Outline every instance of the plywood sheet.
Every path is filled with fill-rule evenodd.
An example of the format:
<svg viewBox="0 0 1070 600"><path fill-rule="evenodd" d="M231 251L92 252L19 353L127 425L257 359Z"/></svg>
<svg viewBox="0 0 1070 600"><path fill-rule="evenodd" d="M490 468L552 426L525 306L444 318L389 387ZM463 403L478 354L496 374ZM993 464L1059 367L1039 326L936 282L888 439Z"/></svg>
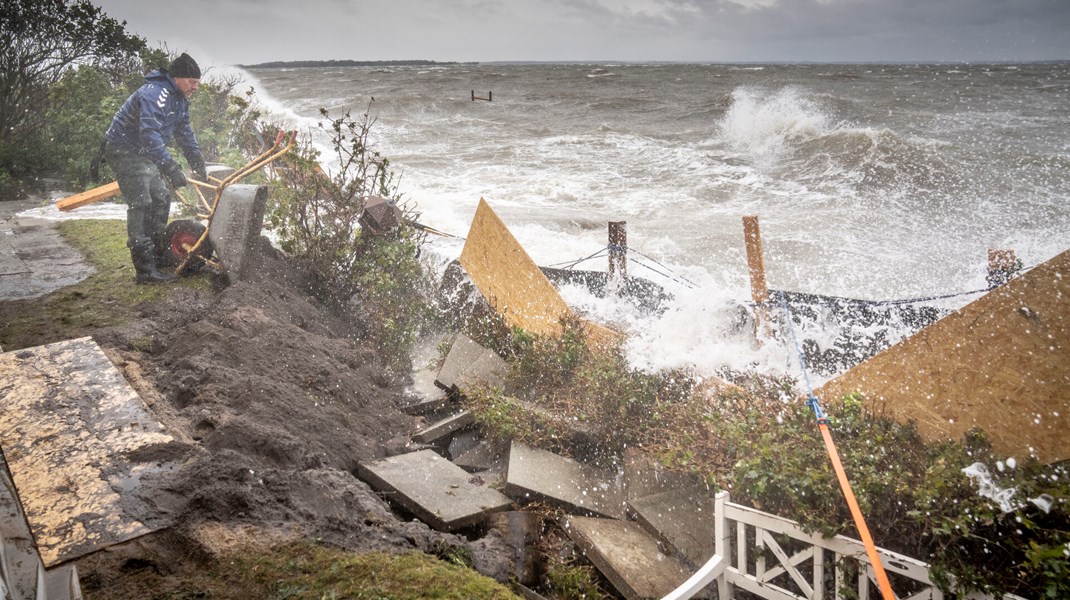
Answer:
<svg viewBox="0 0 1070 600"><path fill-rule="evenodd" d="M996 450L1007 456L1024 457L1033 454L1046 463L1070 459L1070 330L1070 250L1037 267L825 384L817 393L830 398L857 391L865 395L868 403L901 419L915 419L922 434L931 439L959 438L972 427L986 430Z"/></svg>
<svg viewBox="0 0 1070 600"><path fill-rule="evenodd" d="M175 441L147 411L140 398L91 338L84 338L0 354L0 444L43 563L48 567L153 531L137 513L144 512L135 498L142 475L160 469L160 461L138 462L138 458L161 454L155 451Z"/></svg>
<svg viewBox="0 0 1070 600"><path fill-rule="evenodd" d="M459 260L476 286L508 324L537 335L558 335L561 331L561 320L572 315L572 311L554 287L486 202L481 198ZM597 345L612 343L620 338L619 334L605 327L591 323L585 323L589 339Z"/></svg>

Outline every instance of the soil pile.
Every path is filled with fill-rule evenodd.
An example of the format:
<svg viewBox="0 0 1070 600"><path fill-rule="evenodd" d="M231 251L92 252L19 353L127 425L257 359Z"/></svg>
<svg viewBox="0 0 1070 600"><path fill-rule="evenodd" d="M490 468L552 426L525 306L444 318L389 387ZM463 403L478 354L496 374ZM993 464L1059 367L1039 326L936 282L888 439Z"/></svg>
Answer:
<svg viewBox="0 0 1070 600"><path fill-rule="evenodd" d="M358 463L408 451L409 436L420 423L400 411L407 377L391 375L375 352L361 343L361 322L339 317L314 297L310 281L294 263L261 238L249 278L212 292L181 289L165 304L142 304L140 320L93 334L177 442L151 458L179 465L172 471L142 482L141 496L169 526L160 532L79 561L84 590L117 597L126 579L147 566L162 575L181 577L183 570L203 568L201 560L244 544L272 545L295 538L316 538L351 551L440 551L465 546L483 574L506 576L495 556L506 556L496 536L472 541L432 530L422 523L398 514L354 475Z"/></svg>

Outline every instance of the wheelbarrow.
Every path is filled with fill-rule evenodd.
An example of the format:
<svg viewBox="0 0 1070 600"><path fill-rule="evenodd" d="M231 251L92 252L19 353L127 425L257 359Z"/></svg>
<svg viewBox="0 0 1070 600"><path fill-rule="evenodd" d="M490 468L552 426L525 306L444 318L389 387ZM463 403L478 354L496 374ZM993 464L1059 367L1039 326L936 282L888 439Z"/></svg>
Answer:
<svg viewBox="0 0 1070 600"><path fill-rule="evenodd" d="M175 197L196 215L196 219L180 219L170 222L165 230L158 262L161 269L174 267L176 275L189 274L207 265L240 279L248 246L259 234L266 200L266 186L234 185L247 176L268 165L291 150L296 141L296 131L286 132L280 131L273 145L241 168L231 171L221 179L211 176L204 182L189 178L199 202L192 202L176 192ZM117 182L113 182L57 201L55 206L62 211L68 211L118 195L119 191ZM214 226L223 224L225 231L213 235ZM244 210L219 210L234 205L243 205ZM210 191L210 202L202 190ZM229 255L214 258L215 253Z"/></svg>
<svg viewBox="0 0 1070 600"><path fill-rule="evenodd" d="M291 150L296 140L296 131L279 133L273 145L242 167L221 178L208 175L209 182L189 179L199 202L192 202L176 194L182 203L196 215L196 219L177 219L168 224L164 233L159 261L161 267L174 267L179 276L197 271L206 265L240 279L246 263L245 258L249 244L259 236L266 199L266 186L234 185L242 179L274 161ZM212 231L220 227L224 231ZM202 190L209 191L208 197Z"/></svg>

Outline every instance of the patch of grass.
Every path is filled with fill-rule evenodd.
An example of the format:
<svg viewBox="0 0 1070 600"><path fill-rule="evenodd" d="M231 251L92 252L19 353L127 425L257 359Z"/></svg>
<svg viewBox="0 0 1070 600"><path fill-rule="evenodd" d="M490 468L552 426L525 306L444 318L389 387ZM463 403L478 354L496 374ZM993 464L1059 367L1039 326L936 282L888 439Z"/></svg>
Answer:
<svg viewBox="0 0 1070 600"><path fill-rule="evenodd" d="M511 600L517 598L507 587L470 569L421 553L411 553L396 555L381 553L353 554L305 542L300 542L279 548L267 554L236 553L221 561L216 567L209 570L212 579L204 582L206 597L222 599L266 598L319 599L323 598L382 599L401 600L427 598L436 598L445 600L490 599Z"/></svg>
<svg viewBox="0 0 1070 600"><path fill-rule="evenodd" d="M85 335L96 329L120 324L136 317L141 302L158 302L170 297L176 288L210 289L208 275L199 275L163 285L135 285L135 274L126 245L125 220L74 220L59 223L58 228L63 238L82 253L95 272L82 282L58 290L39 298L0 303L0 344L6 351L48 343Z"/></svg>
<svg viewBox="0 0 1070 600"><path fill-rule="evenodd" d="M298 541L268 549L238 549L180 573L161 573L158 569L150 567L127 571L117 579L97 580L91 576L83 578L83 593L87 600L107 598L136 598L148 600L184 600L196 598L210 598L214 600L281 599L302 600L340 599L367 600L411 600L431 598L446 600L518 600L517 596L506 586L471 569L424 553L391 554L378 552L357 554L309 541Z"/></svg>

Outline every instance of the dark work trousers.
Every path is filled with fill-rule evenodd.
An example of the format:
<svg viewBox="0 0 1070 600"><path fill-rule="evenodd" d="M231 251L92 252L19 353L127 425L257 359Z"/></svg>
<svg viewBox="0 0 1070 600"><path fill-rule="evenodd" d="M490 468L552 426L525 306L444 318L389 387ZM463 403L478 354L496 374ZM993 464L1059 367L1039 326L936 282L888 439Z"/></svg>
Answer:
<svg viewBox="0 0 1070 600"><path fill-rule="evenodd" d="M173 197L171 189L155 164L146 157L108 142L105 151L106 160L116 176L122 196L127 205L127 243L137 267L138 257L152 258L153 264L166 227Z"/></svg>

